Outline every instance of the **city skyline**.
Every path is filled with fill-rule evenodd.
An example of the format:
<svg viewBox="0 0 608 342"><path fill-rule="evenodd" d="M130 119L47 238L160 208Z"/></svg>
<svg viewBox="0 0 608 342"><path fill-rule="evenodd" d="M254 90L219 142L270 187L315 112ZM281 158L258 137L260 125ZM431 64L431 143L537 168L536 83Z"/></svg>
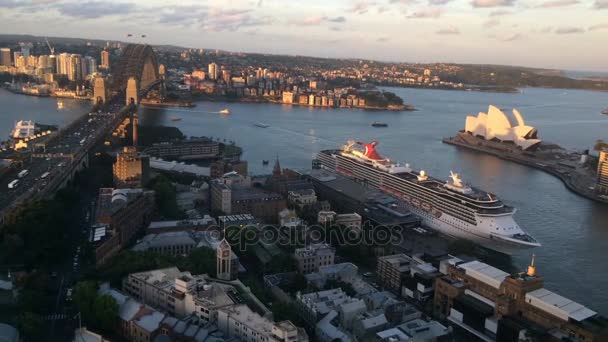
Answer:
<svg viewBox="0 0 608 342"><path fill-rule="evenodd" d="M304 4L293 1L257 0L185 1L171 8L159 1L142 2L133 0L123 0L104 3L96 1L76 2L69 0L34 0L30 1L2 0L0 4L6 16L0 23L0 32L115 40L137 40L156 45L166 44L200 48L214 48L235 51L342 58L360 58L400 62L441 62L518 65L554 69L608 71L608 67L602 59L606 52L602 42L608 33L608 20L602 17L608 10L608 0L568 0L529 1L515 0L402 0L334 1L330 3L314 0ZM103 36L99 35L99 27L104 27Z"/></svg>

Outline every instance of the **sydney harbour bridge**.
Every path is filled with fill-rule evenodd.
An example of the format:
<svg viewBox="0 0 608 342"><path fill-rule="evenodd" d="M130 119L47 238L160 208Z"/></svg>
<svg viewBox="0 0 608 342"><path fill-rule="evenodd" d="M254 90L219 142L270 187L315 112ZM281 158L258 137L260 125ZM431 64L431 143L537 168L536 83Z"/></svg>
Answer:
<svg viewBox="0 0 608 342"><path fill-rule="evenodd" d="M139 44L130 44L125 47L119 60L113 66L110 79L106 80L101 78L97 78L94 83L94 97L97 103L101 102L106 103L110 98L118 96L124 96L127 105L133 104L137 105L141 100L147 94L153 89L157 89L161 101L164 97L166 92L165 81L165 69L164 65L158 63L156 56L151 46Z"/></svg>
<svg viewBox="0 0 608 342"><path fill-rule="evenodd" d="M107 137L130 115L133 122L137 106L144 97L154 89L158 92L159 101L163 101L165 94L165 67L159 64L152 48L148 45L130 44L124 48L121 56L112 66L112 76L107 78L97 77L93 83L95 104L94 109L58 131L51 134L42 147L38 146L26 153L28 157L22 160L22 168L30 170L28 176L20 179L20 189L0 193L0 223L13 219L24 205L33 201L52 198L57 191L67 185L78 171L88 166L89 154L95 147L103 145ZM80 133L84 131L88 133L87 139L82 139ZM0 179L0 183L5 186L6 181L11 179ZM46 177L41 176L46 172Z"/></svg>

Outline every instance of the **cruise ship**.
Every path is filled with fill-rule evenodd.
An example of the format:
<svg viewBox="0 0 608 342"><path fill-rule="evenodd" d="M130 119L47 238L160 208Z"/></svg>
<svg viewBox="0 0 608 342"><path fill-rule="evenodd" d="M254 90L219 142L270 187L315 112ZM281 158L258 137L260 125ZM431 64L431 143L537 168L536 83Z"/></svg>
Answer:
<svg viewBox="0 0 608 342"><path fill-rule="evenodd" d="M316 159L316 164L323 168L334 170L349 177L381 189L402 199L413 213L419 216L425 226L451 237L469 240L490 249L507 254L523 249L539 247L540 243L520 228L513 218L516 209L506 205L495 195L472 187L463 182L458 174L452 172L447 182L430 177L424 170L414 171L409 164L399 164L381 156L376 150L377 142L366 143L350 141L339 150L327 150L319 152Z"/></svg>

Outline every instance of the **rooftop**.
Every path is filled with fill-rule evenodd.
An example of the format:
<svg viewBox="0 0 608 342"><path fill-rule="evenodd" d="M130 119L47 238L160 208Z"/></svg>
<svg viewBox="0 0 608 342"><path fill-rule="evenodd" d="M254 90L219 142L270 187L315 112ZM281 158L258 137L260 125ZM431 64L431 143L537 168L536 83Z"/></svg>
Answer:
<svg viewBox="0 0 608 342"><path fill-rule="evenodd" d="M397 268L399 272L403 273L404 272L408 272L415 263L413 259L409 257L404 254L395 254L393 255L385 256L378 258L379 263L381 261L390 263L393 267Z"/></svg>
<svg viewBox="0 0 608 342"><path fill-rule="evenodd" d="M486 264L475 260L467 263L461 264L457 267L464 269L466 274L497 289L498 289L505 278L510 274Z"/></svg>
<svg viewBox="0 0 608 342"><path fill-rule="evenodd" d="M202 167L197 165L182 163L184 162L167 161L160 159L154 158L150 158L150 168L164 171L169 172L186 173L198 176L210 176L210 167Z"/></svg>
<svg viewBox="0 0 608 342"><path fill-rule="evenodd" d="M579 322L596 315L597 313L578 303L543 288L526 293L526 301L530 304L542 310L552 314L567 321L567 320L572 319Z"/></svg>
<svg viewBox="0 0 608 342"><path fill-rule="evenodd" d="M218 221L221 223L227 224L234 223L240 223L244 222L251 223L255 223L256 219L250 214L237 214L239 215L234 215L222 216L218 217Z"/></svg>
<svg viewBox="0 0 608 342"><path fill-rule="evenodd" d="M332 247L325 243L318 243L316 244L312 244L302 248L296 248L294 254L298 257L321 256L333 255L335 252Z"/></svg>
<svg viewBox="0 0 608 342"><path fill-rule="evenodd" d="M304 294L299 297L299 300L312 308L319 314L323 315L328 314L332 310L336 310L340 305L356 300L344 293L341 288L334 289Z"/></svg>
<svg viewBox="0 0 608 342"><path fill-rule="evenodd" d="M251 201L255 200L260 201L277 200L281 200L284 198L280 194L252 189L238 188L240 189L232 189L232 201Z"/></svg>
<svg viewBox="0 0 608 342"><path fill-rule="evenodd" d="M161 322L165 316L164 314L154 310L151 314L145 315L138 320L134 322L143 329L150 333L151 333L157 330Z"/></svg>
<svg viewBox="0 0 608 342"><path fill-rule="evenodd" d="M317 323L316 327L331 341L342 341L347 342L351 340L346 333L339 328L335 326L331 323L338 315L337 311L332 310L322 319Z"/></svg>
<svg viewBox="0 0 608 342"><path fill-rule="evenodd" d="M206 215L203 219L187 220L162 221L155 221L151 222L147 229L155 229L170 228L183 227L202 226L206 225L215 224L215 220L211 217Z"/></svg>
<svg viewBox="0 0 608 342"><path fill-rule="evenodd" d="M149 234L147 235L133 247L133 250L138 251L144 251L152 248L168 246L173 245L196 245L196 242L193 238L189 232L181 231L176 232L169 232L157 234Z"/></svg>
<svg viewBox="0 0 608 342"><path fill-rule="evenodd" d="M221 309L218 311L223 311L236 320L246 325L256 332L267 336L271 334L272 330L271 331L272 327L275 323L267 318L263 317L251 310L248 306L244 304L237 305Z"/></svg>

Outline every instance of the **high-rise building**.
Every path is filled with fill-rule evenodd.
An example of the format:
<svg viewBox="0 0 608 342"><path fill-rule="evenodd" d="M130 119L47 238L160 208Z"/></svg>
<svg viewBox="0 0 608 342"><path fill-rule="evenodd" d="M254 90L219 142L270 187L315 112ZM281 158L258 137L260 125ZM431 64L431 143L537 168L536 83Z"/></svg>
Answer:
<svg viewBox="0 0 608 342"><path fill-rule="evenodd" d="M92 74L97 72L97 64L96 59L90 56L85 56L83 60L82 67L82 73L83 77L85 77Z"/></svg>
<svg viewBox="0 0 608 342"><path fill-rule="evenodd" d="M601 191L608 192L608 150L599 150L599 157L597 173L597 184L600 188Z"/></svg>
<svg viewBox="0 0 608 342"><path fill-rule="evenodd" d="M30 56L30 47L25 45L21 47L21 54L26 58Z"/></svg>
<svg viewBox="0 0 608 342"><path fill-rule="evenodd" d="M108 51L104 49L101 53L101 63L100 67L104 69L109 69L110 67L110 56L109 51Z"/></svg>
<svg viewBox="0 0 608 342"><path fill-rule="evenodd" d="M78 54L73 54L68 57L67 70L67 76L70 81L78 81L83 79L82 68L83 61L82 60L82 56Z"/></svg>
<svg viewBox="0 0 608 342"><path fill-rule="evenodd" d="M48 66L51 70L51 73L57 73L57 57L54 55L49 55L48 58Z"/></svg>
<svg viewBox="0 0 608 342"><path fill-rule="evenodd" d="M16 51L14 52L13 53L13 63L14 63L16 67L17 65L17 61L22 55L21 51Z"/></svg>
<svg viewBox="0 0 608 342"><path fill-rule="evenodd" d="M60 53L56 58L56 72L59 74L64 75L68 75L68 67L70 56L70 54L66 53Z"/></svg>
<svg viewBox="0 0 608 342"><path fill-rule="evenodd" d="M38 58L37 56L29 55L30 56L23 55L24 58L26 62L26 66L36 67L38 63Z"/></svg>
<svg viewBox="0 0 608 342"><path fill-rule="evenodd" d="M135 147L130 146L128 147L124 147L123 151L117 154L117 159L113 166L114 181L117 188L132 187L142 187L147 182L149 173L149 158L138 153Z"/></svg>
<svg viewBox="0 0 608 342"><path fill-rule="evenodd" d="M11 66L11 52L10 48L0 48L0 66Z"/></svg>
<svg viewBox="0 0 608 342"><path fill-rule="evenodd" d="M230 84L231 80L231 74L230 70L226 69L225 69L223 70L222 71L222 78L226 84Z"/></svg>
<svg viewBox="0 0 608 342"><path fill-rule="evenodd" d="M37 68L41 69L45 69L48 67L49 61L49 56L45 55L41 55L38 59Z"/></svg>
<svg viewBox="0 0 608 342"><path fill-rule="evenodd" d="M208 72L209 78L213 80L217 80L219 71L218 69L218 65L215 63L210 63L208 67Z"/></svg>
<svg viewBox="0 0 608 342"><path fill-rule="evenodd" d="M16 68L23 68L26 66L26 62L25 58L21 55L20 55L15 59L14 64Z"/></svg>

